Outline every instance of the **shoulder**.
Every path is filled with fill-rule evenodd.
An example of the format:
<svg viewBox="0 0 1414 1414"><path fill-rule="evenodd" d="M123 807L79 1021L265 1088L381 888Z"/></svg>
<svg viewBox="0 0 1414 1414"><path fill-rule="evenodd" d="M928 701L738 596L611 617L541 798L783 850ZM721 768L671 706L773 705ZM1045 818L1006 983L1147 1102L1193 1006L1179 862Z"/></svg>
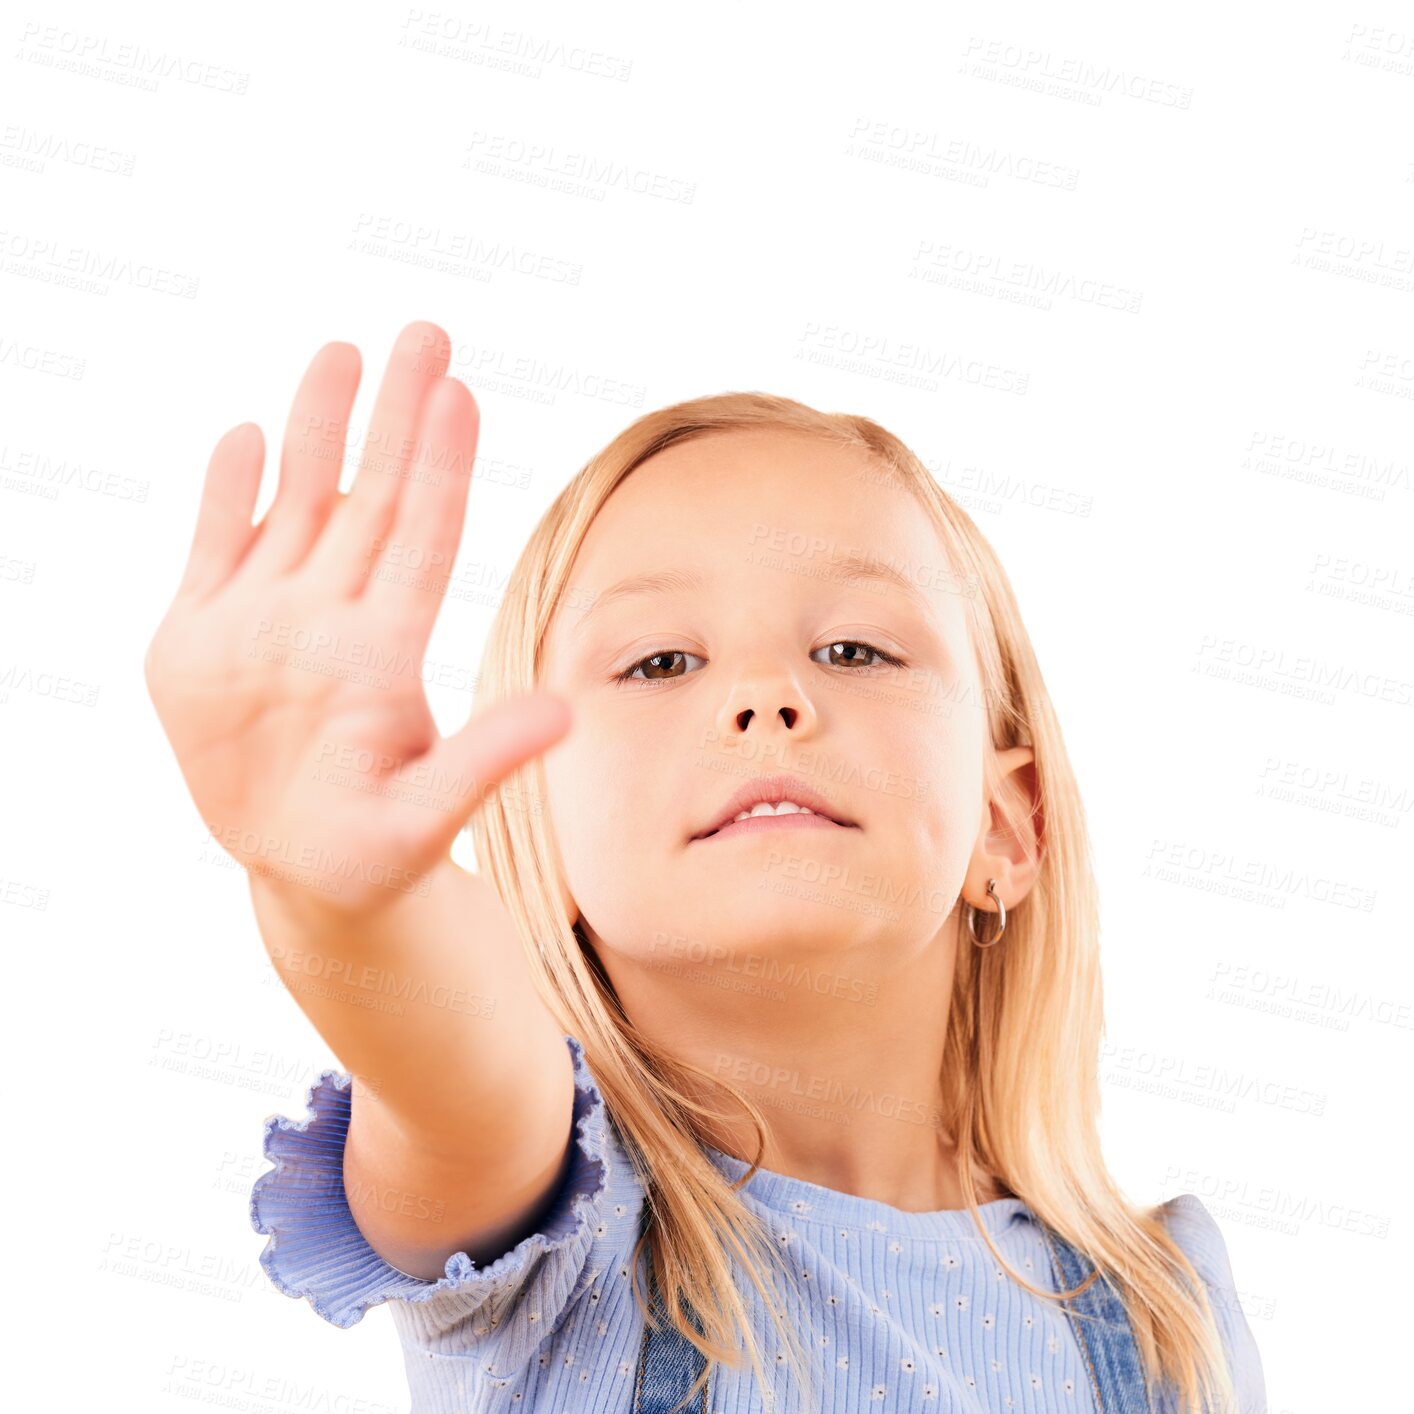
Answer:
<svg viewBox="0 0 1414 1414"><path fill-rule="evenodd" d="M1200 1198L1188 1192L1161 1204L1157 1211L1167 1230L1203 1281L1216 1324L1226 1350L1238 1401L1237 1414L1266 1414L1264 1376L1259 1351L1240 1296L1222 1229Z"/></svg>
<svg viewBox="0 0 1414 1414"><path fill-rule="evenodd" d="M1168 1231L1207 1284L1232 1284L1232 1271L1226 1243L1220 1227L1200 1198L1191 1193L1183 1193L1159 1206L1158 1213Z"/></svg>

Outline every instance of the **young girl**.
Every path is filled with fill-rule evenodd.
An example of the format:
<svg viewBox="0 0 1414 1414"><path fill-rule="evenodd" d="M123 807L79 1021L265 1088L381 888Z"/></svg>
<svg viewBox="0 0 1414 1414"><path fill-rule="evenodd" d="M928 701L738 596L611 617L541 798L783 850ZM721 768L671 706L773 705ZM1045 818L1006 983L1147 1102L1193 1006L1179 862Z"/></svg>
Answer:
<svg viewBox="0 0 1414 1414"><path fill-rule="evenodd" d="M1263 1374L1217 1224L1191 1193L1151 1209L1126 1200L1100 1154L1098 911L1080 796L1008 579L978 529L898 440L870 420L751 392L701 398L644 415L589 461L552 502L514 568L477 679L480 708L456 735L440 737L426 701L424 651L458 551L477 432L476 404L448 369L450 340L421 320L404 329L385 373L352 492L336 485L361 364L350 344L325 345L295 396L270 513L253 527L264 443L251 423L229 432L212 456L185 575L144 663L154 701L207 827L246 866L266 952L346 1070L321 1073L302 1120L271 1116L250 1209L271 1281L341 1328L388 1301L418 1411L1029 1411L1260 1414ZM448 850L468 822L480 871L459 870Z"/></svg>

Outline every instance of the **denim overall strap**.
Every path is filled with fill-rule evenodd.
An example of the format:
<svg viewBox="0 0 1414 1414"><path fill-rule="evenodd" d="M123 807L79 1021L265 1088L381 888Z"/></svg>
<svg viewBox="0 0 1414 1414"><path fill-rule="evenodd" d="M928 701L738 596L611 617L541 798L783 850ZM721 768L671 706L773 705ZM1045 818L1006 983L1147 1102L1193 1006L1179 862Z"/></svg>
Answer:
<svg viewBox="0 0 1414 1414"><path fill-rule="evenodd" d="M650 1306L656 1318L664 1324L656 1331L645 1323L638 1368L630 1414L669 1414L678 1406L704 1368L705 1361L701 1352L668 1322L667 1308L654 1282ZM700 1392L700 1399L691 1407L682 1405L682 1414L708 1414L709 1375ZM700 1332L700 1327L694 1319L694 1325Z"/></svg>
<svg viewBox="0 0 1414 1414"><path fill-rule="evenodd" d="M1102 1275L1084 1292L1064 1303L1074 1326L1090 1377L1099 1414L1153 1414L1141 1360L1125 1308L1111 1283ZM1038 1225L1051 1250L1053 1267L1062 1290L1073 1289L1088 1277L1094 1266L1059 1234L1040 1222Z"/></svg>

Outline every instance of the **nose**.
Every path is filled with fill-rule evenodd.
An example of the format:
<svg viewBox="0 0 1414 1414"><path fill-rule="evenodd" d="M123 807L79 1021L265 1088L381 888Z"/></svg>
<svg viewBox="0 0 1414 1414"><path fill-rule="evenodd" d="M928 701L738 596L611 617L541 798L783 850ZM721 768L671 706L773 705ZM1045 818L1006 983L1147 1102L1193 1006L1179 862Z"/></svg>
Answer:
<svg viewBox="0 0 1414 1414"><path fill-rule="evenodd" d="M792 727L799 716L798 709L788 706L777 708L778 714L785 723L788 729ZM740 730L745 731L752 717L756 715L755 709L747 708L737 713L736 724Z"/></svg>
<svg viewBox="0 0 1414 1414"><path fill-rule="evenodd" d="M763 671L737 681L723 709L720 729L726 738L739 737L754 728L753 737L766 740L783 729L793 739L804 738L813 732L816 720L815 707L792 674L776 671Z"/></svg>

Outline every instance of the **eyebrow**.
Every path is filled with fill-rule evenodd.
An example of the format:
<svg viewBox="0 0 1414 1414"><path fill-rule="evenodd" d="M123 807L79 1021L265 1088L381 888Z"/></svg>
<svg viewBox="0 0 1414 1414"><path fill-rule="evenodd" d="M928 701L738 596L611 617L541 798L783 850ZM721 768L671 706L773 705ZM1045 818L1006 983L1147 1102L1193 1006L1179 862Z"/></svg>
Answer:
<svg viewBox="0 0 1414 1414"><path fill-rule="evenodd" d="M676 569L664 569L626 578L599 594L580 620L581 629L597 612L622 599L696 590L706 587L703 576L698 572ZM841 577L886 584L904 593L926 611L931 607L926 597L906 574L889 564L856 554L827 557L821 562L824 566L841 571Z"/></svg>

